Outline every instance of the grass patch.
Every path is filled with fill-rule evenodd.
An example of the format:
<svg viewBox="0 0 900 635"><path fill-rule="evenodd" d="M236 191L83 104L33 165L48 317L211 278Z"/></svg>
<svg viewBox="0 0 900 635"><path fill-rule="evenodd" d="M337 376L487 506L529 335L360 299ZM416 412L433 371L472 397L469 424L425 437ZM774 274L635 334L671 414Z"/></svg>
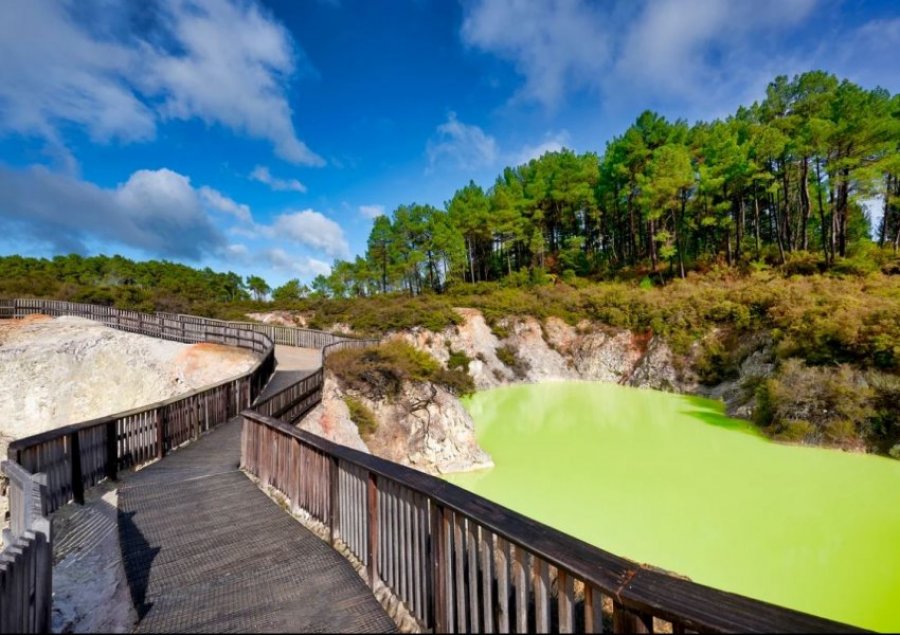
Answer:
<svg viewBox="0 0 900 635"><path fill-rule="evenodd" d="M357 427L361 438L365 440L373 434L374 434L378 427L377 419L372 411L363 403L358 399L351 396L345 396L344 401L348 408L350 417L353 422Z"/></svg>
<svg viewBox="0 0 900 635"><path fill-rule="evenodd" d="M516 377L521 379L525 377L530 369L530 364L519 356L510 346L503 346L496 349L496 354L499 361L512 370Z"/></svg>
<svg viewBox="0 0 900 635"><path fill-rule="evenodd" d="M405 342L396 340L363 349L349 349L332 354L328 360L328 368L342 381L352 388L375 399L386 398L395 398L400 395L404 382L429 382L443 387L452 393L461 396L474 392L474 382L464 369L445 369L429 354L416 348Z"/></svg>

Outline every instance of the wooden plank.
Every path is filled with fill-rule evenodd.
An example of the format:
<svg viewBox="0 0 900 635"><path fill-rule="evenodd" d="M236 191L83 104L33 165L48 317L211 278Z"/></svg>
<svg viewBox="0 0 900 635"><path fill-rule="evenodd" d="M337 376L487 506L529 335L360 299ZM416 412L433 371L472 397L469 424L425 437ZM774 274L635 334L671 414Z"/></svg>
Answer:
<svg viewBox="0 0 900 635"><path fill-rule="evenodd" d="M483 631L486 633L491 633L495 631L494 624L494 616L495 604L492 592L493 584L493 560L494 556L493 543L493 537L490 532L482 528L480 532L481 534L481 578L483 621Z"/></svg>
<svg viewBox="0 0 900 635"><path fill-rule="evenodd" d="M563 569L559 569L557 575L558 585L558 629L560 633L574 633L574 590L572 577L568 575Z"/></svg>
<svg viewBox="0 0 900 635"><path fill-rule="evenodd" d="M584 629L584 633L604 633L602 615L602 595L589 584L585 584L584 591L584 618L585 622Z"/></svg>
<svg viewBox="0 0 900 635"><path fill-rule="evenodd" d="M367 520L368 532L368 543L367 564L369 584L373 588L375 587L376 577L376 567L375 560L377 552L378 521L377 510L378 491L377 484L377 476L369 472L367 481L368 487L368 499L367 504L368 516Z"/></svg>
<svg viewBox="0 0 900 635"><path fill-rule="evenodd" d="M497 632L504 634L510 632L509 609L509 601L510 587L509 580L510 558L510 551L508 542L501 537L497 536L497 592L498 596L497 613Z"/></svg>
<svg viewBox="0 0 900 635"><path fill-rule="evenodd" d="M475 523L468 519L467 525L466 538L468 574L469 620L470 632L479 632L479 609L478 576L478 528Z"/></svg>
<svg viewBox="0 0 900 635"><path fill-rule="evenodd" d="M533 563L534 585L535 620L535 632L540 633L550 633L549 578L548 567L547 563L538 557L534 557Z"/></svg>
<svg viewBox="0 0 900 635"><path fill-rule="evenodd" d="M455 582L456 611L458 628L457 632L463 633L468 632L467 622L465 566L466 568L465 529L466 519L460 514L454 514L454 528Z"/></svg>

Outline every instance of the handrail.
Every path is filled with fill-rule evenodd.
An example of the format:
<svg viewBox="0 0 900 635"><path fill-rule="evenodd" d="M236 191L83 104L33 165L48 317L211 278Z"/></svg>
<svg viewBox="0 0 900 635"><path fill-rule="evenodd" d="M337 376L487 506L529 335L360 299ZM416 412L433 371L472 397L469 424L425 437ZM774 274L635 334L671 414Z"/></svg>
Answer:
<svg viewBox="0 0 900 635"><path fill-rule="evenodd" d="M576 600L574 582L583 584L580 605L584 632L602 632L601 596L612 598L614 632L653 632L653 618L672 623L673 631L762 632L864 632L854 627L704 586L619 557L433 476L330 441L253 410L245 410L242 440L242 467L267 485L285 494L294 512L302 512L327 527L333 544L341 543L365 567L370 586L386 585L416 618L422 628L440 632L493 631L506 631L514 621L517 630L573 632ZM550 611L552 579L556 579L558 611Z"/></svg>
<svg viewBox="0 0 900 635"><path fill-rule="evenodd" d="M31 632L50 632L52 604L52 551L51 524L47 514L47 482L45 474L32 474L13 461L2 461L0 465L0 471L9 478L9 499L16 502L11 507L12 514L10 528L4 531L3 548L0 552L0 633Z"/></svg>
<svg viewBox="0 0 900 635"><path fill-rule="evenodd" d="M15 299L0 302L4 317L20 318L33 313L82 316L121 330L182 342L207 342L233 345L252 351L259 359L250 370L240 376L196 389L187 393L111 415L69 425L13 441L9 446L8 455L30 473L46 472L48 480L48 514L71 500L83 502L85 489L106 478L115 479L119 469L137 466L162 457L169 451L195 438L218 423L236 415L243 408L248 407L262 390L275 369L274 344L267 335L226 324L198 324L164 314L149 314L92 305L40 299Z"/></svg>

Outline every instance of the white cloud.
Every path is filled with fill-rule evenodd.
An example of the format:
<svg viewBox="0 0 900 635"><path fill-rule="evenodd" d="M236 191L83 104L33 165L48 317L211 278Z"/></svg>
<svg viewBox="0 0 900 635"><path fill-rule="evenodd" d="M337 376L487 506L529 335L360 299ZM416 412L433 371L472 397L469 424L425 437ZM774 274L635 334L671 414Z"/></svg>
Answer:
<svg viewBox="0 0 900 635"><path fill-rule="evenodd" d="M519 96L552 107L556 106L569 87L594 84L605 67L610 54L606 25L595 5L577 0L557 0L549 2L532 2L528 0L481 0L469 5L462 26L462 39L467 44L496 54L513 62L526 81Z"/></svg>
<svg viewBox="0 0 900 635"><path fill-rule="evenodd" d="M135 171L126 182L107 190L70 176L53 173L40 166L21 170L0 167L0 230L42 243L48 243L58 252L85 251L85 242L98 241L138 248L152 255L194 260L222 248L225 241L204 210L199 196L187 177L167 169Z"/></svg>
<svg viewBox="0 0 900 635"><path fill-rule="evenodd" d="M204 186L197 190L203 202L210 208L230 215L243 222L248 223L252 223L252 215L249 207L245 204L240 204L222 194L216 190L206 186Z"/></svg>
<svg viewBox="0 0 900 635"><path fill-rule="evenodd" d="M822 0L760 0L751 3L726 0L645 0L641 2L601 3L584 0L557 0L537 3L520 0L477 0L466 6L460 37L469 45L512 62L525 80L517 96L553 108L570 92L586 88L603 96L608 102L646 106L653 98L678 99L704 107L732 97L745 98L750 84L754 90L789 64L783 51L773 49L773 35L785 32L804 22Z"/></svg>
<svg viewBox="0 0 900 635"><path fill-rule="evenodd" d="M158 119L198 119L272 142L277 155L296 164L321 165L325 163L296 136L285 86L294 74L298 52L287 30L253 3L240 0L160 0L149 10L138 4L99 2L60 2L53 0L11 0L0 5L0 130L40 136L55 144L61 144L59 129L65 124L79 124L95 140L143 141L154 138Z"/></svg>
<svg viewBox="0 0 900 635"><path fill-rule="evenodd" d="M870 86L880 85L894 92L900 91L900 66L896 62L897 51L900 50L900 18L872 20L849 32L842 35L840 45L836 45L832 39L823 39L817 58L830 60L837 74Z"/></svg>
<svg viewBox="0 0 900 635"><path fill-rule="evenodd" d="M249 179L268 185L272 190L281 191L294 191L303 193L307 193L307 187L295 179L282 179L272 176L267 166L257 165L251 173Z"/></svg>
<svg viewBox="0 0 900 635"><path fill-rule="evenodd" d="M348 258L350 254L349 246L341 226L317 211L308 209L302 211L292 212L280 215L266 231L269 235L286 238L320 251L333 258Z"/></svg>
<svg viewBox="0 0 900 635"><path fill-rule="evenodd" d="M372 220L385 214L385 209L384 205L361 205L359 208L359 213L365 218Z"/></svg>
<svg viewBox="0 0 900 635"><path fill-rule="evenodd" d="M542 141L533 145L525 145L516 153L512 157L512 165L518 165L525 164L549 152L558 152L565 148L569 142L569 135L567 131L563 130L555 134L549 135Z"/></svg>
<svg viewBox="0 0 900 635"><path fill-rule="evenodd" d="M466 124L458 120L455 112L450 112L447 121L439 125L433 138L428 141L426 149L430 167L434 167L437 163L448 160L454 163L457 167L465 169L474 169L492 166L498 160L498 150L496 141L493 136L488 135L478 126Z"/></svg>
<svg viewBox="0 0 900 635"><path fill-rule="evenodd" d="M756 0L753 4L720 0L655 0L644 5L643 10L627 31L621 43L621 53L614 68L616 79L632 78L643 87L695 100L704 96L710 97L710 87L721 94L723 85L744 83L749 74L756 74L755 66L769 62L765 43L755 36L789 28L804 20L815 6L817 0Z"/></svg>
<svg viewBox="0 0 900 635"><path fill-rule="evenodd" d="M249 254L249 250L247 246L243 244L238 243L236 244L230 244L225 247L225 253L232 258L239 261L245 261Z"/></svg>
<svg viewBox="0 0 900 635"><path fill-rule="evenodd" d="M326 262L306 256L298 257L292 257L286 250L279 248L271 248L263 251L262 255L266 262L270 266L276 271L290 275L310 276L323 275L327 275L331 270L331 266Z"/></svg>

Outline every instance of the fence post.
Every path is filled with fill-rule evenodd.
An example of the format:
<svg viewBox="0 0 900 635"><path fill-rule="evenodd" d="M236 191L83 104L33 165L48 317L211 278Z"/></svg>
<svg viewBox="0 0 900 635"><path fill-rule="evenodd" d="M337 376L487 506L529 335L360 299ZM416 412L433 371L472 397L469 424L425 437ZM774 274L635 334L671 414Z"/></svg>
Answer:
<svg viewBox="0 0 900 635"><path fill-rule="evenodd" d="M114 419L106 423L106 475L108 479L113 481L117 480L118 452L117 425L117 421Z"/></svg>
<svg viewBox="0 0 900 635"><path fill-rule="evenodd" d="M165 454L165 440L166 436L165 432L166 424L166 420L165 407L156 409L157 429L157 441L158 445L157 454L157 459L162 459Z"/></svg>
<svg viewBox="0 0 900 635"><path fill-rule="evenodd" d="M368 503L367 507L368 523L368 558L367 567L370 586L374 589L376 577L376 572L378 532L378 525L377 502L378 498L377 485L377 477L374 473L368 472Z"/></svg>
<svg viewBox="0 0 900 635"><path fill-rule="evenodd" d="M83 505L84 503L84 487L80 447L79 433L76 431L69 434L71 478L72 493L74 502Z"/></svg>
<svg viewBox="0 0 900 635"><path fill-rule="evenodd" d="M330 478L330 505L329 536L330 544L334 546L337 538L340 515L339 460L333 456L331 457Z"/></svg>

